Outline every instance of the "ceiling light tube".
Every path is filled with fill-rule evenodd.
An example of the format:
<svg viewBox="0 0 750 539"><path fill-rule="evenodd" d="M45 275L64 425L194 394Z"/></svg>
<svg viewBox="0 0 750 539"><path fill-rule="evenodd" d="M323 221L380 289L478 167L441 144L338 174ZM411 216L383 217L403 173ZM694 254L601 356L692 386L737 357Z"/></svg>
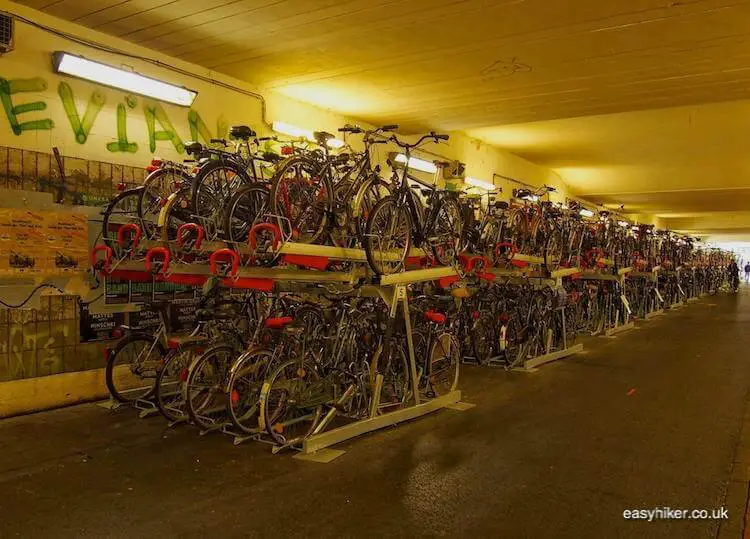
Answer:
<svg viewBox="0 0 750 539"><path fill-rule="evenodd" d="M273 131L292 137L305 139L310 141L314 141L313 132L287 123L279 121L274 121L272 125Z"/></svg>
<svg viewBox="0 0 750 539"><path fill-rule="evenodd" d="M466 177L464 181L468 185L490 191L497 189L494 184L486 181L481 180L471 177Z"/></svg>
<svg viewBox="0 0 750 539"><path fill-rule="evenodd" d="M526 200L531 202L535 202L539 201L539 196L534 194L528 194L521 197L522 200Z"/></svg>
<svg viewBox="0 0 750 539"><path fill-rule="evenodd" d="M433 174L437 172L437 167L431 162L420 159L414 157L410 157L408 161L408 168L424 172ZM399 154L395 156L395 161L403 165L407 162L406 154Z"/></svg>
<svg viewBox="0 0 750 539"><path fill-rule="evenodd" d="M191 90L155 79L127 70L107 65L65 52L58 51L53 54L53 72L80 78L95 83L177 105L186 107L191 106L197 95L196 91Z"/></svg>
<svg viewBox="0 0 750 539"><path fill-rule="evenodd" d="M584 217L589 217L589 218L594 216L594 211L591 210L586 208L581 208L579 211L579 215L583 216Z"/></svg>

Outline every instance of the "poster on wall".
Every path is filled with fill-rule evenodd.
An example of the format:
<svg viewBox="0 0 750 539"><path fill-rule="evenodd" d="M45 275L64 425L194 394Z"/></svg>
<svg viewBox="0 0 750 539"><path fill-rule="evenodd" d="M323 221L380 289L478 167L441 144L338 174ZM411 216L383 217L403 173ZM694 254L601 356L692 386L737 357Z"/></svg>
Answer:
<svg viewBox="0 0 750 539"><path fill-rule="evenodd" d="M129 313L128 318L128 324L133 331L146 331L150 332L157 329L161 323L161 318L159 312L156 310L146 308L139 311Z"/></svg>
<svg viewBox="0 0 750 539"><path fill-rule="evenodd" d="M112 339L112 331L125 323L125 313L106 313L94 314L89 312L89 305L80 301L80 343L108 340Z"/></svg>
<svg viewBox="0 0 750 539"><path fill-rule="evenodd" d="M170 306L170 315L171 331L176 332L189 331L194 328L197 321L197 309L198 299L175 300Z"/></svg>
<svg viewBox="0 0 750 539"><path fill-rule="evenodd" d="M45 212L46 233L49 253L48 269L50 273L61 274L88 269L88 217L84 214L69 212Z"/></svg>
<svg viewBox="0 0 750 539"><path fill-rule="evenodd" d="M34 275L46 273L50 270L50 246L47 240L47 212L38 212L23 210L10 210L9 226L10 226L9 241L7 248L8 264L11 274L26 275ZM6 226L9 220L5 220Z"/></svg>
<svg viewBox="0 0 750 539"><path fill-rule="evenodd" d="M104 283L105 287L105 304L125 304L130 302L130 281L118 279L117 278L105 277Z"/></svg>
<svg viewBox="0 0 750 539"><path fill-rule="evenodd" d="M88 217L84 214L69 212L53 212L12 209L0 209L0 273L7 275L57 275L88 269Z"/></svg>
<svg viewBox="0 0 750 539"><path fill-rule="evenodd" d="M153 282L139 282L133 281L130 285L130 303L149 303L153 300L154 284Z"/></svg>

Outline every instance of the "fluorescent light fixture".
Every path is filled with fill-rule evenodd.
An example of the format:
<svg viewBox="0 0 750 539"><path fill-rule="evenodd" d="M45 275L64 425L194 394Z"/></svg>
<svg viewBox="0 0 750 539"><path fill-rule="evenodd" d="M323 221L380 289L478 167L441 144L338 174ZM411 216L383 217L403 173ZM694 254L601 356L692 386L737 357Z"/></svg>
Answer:
<svg viewBox="0 0 750 539"><path fill-rule="evenodd" d="M53 55L53 68L54 72L80 78L88 81L181 106L191 106L198 92L164 82L129 71L90 60L69 53L57 51Z"/></svg>
<svg viewBox="0 0 750 539"><path fill-rule="evenodd" d="M437 172L437 167L431 162L420 159L414 157L410 157L408 161L408 167L411 169L415 169L424 172L433 174ZM407 159L405 154L396 154L395 160L397 163L406 164Z"/></svg>
<svg viewBox="0 0 750 539"><path fill-rule="evenodd" d="M579 211L579 215L583 216L584 217L589 217L589 218L594 216L594 211L591 210L586 208L581 208Z"/></svg>
<svg viewBox="0 0 750 539"><path fill-rule="evenodd" d="M313 132L284 122L274 121L272 127L273 131L289 136L297 138L302 138L310 141L314 141Z"/></svg>
<svg viewBox="0 0 750 539"><path fill-rule="evenodd" d="M527 194L521 197L522 200L526 200L532 202L536 202L539 200L539 196L534 194Z"/></svg>
<svg viewBox="0 0 750 539"><path fill-rule="evenodd" d="M465 183L471 186L479 188L490 191L495 190L496 186L492 183L481 180L471 177L466 177L464 180Z"/></svg>
<svg viewBox="0 0 750 539"><path fill-rule="evenodd" d="M619 226L625 228L626 228L630 226L630 223L626 221L620 220L619 219L618 224Z"/></svg>
<svg viewBox="0 0 750 539"><path fill-rule="evenodd" d="M343 141L339 139L329 139L327 142L328 147L335 149L339 149L345 145L344 141Z"/></svg>

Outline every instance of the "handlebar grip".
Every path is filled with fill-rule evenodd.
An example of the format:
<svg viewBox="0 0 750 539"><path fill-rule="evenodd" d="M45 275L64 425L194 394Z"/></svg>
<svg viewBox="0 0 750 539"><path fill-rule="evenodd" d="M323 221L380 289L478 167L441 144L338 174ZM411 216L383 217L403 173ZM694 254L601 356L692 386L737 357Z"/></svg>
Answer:
<svg viewBox="0 0 750 539"><path fill-rule="evenodd" d="M390 124L384 126L379 129L381 131L393 131L398 129L400 125L396 124Z"/></svg>
<svg viewBox="0 0 750 539"><path fill-rule="evenodd" d="M437 134L439 135L435 135L435 138L439 140L444 140L446 141L450 139L449 135L441 134Z"/></svg>
<svg viewBox="0 0 750 539"><path fill-rule="evenodd" d="M227 141L224 139L211 138L210 141L210 143L215 144L221 144L225 146L227 145Z"/></svg>

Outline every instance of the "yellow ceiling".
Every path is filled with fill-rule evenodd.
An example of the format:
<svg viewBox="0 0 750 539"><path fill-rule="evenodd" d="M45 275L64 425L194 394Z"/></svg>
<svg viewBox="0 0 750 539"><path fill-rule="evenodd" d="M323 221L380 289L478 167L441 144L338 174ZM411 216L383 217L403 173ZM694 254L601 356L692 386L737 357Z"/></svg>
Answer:
<svg viewBox="0 0 750 539"><path fill-rule="evenodd" d="M712 211L741 211L750 201L750 161L746 156L750 105L750 81L750 0L99 0L19 0L23 4L324 107L375 122L396 122L413 131L433 128L464 131L558 170L567 184L584 196L633 211L657 213L675 224L686 215L704 219L696 227L714 231L726 228L711 225Z"/></svg>

